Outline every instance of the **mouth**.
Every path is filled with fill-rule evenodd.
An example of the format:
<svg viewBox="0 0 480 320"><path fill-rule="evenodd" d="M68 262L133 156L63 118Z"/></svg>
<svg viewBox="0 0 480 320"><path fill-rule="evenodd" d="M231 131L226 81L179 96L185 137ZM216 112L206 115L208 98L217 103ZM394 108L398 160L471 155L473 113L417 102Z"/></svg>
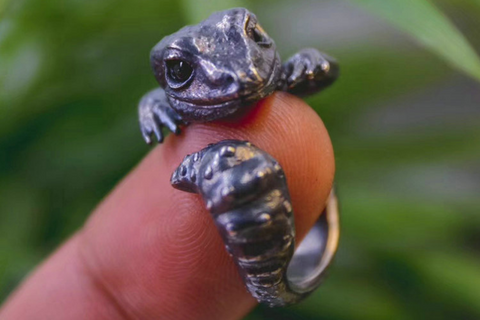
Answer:
<svg viewBox="0 0 480 320"><path fill-rule="evenodd" d="M186 99L181 99L167 94L168 97L172 104L181 110L184 109L199 109L199 111L203 109L209 109L213 111L219 112L226 109L233 109L228 114L232 113L242 106L249 105L271 94L275 90L276 84L274 83L280 67L280 65L277 57L271 67L271 71L266 81L258 88L246 94L233 98L226 99L226 98L216 100L211 103L206 103L205 101Z"/></svg>

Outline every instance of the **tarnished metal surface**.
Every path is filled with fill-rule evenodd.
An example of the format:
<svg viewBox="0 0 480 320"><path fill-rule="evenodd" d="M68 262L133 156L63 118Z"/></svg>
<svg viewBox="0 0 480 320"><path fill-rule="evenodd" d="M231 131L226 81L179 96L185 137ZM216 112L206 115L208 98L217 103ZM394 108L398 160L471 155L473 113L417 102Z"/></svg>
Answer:
<svg viewBox="0 0 480 320"><path fill-rule="evenodd" d="M161 87L146 94L139 103L139 114L141 130L145 140L151 144L153 134L159 142L163 142L162 127L166 127L173 132L179 133L178 125L185 124L183 120L190 122L201 122L210 121L229 116L246 109L260 99L278 90L288 91L300 95L312 94L328 86L338 77L338 66L333 59L315 49L303 49L282 64L274 42L259 24L255 15L243 8L236 8L212 14L209 18L197 25L185 27L173 34L164 38L151 50L151 62L154 74Z"/></svg>
<svg viewBox="0 0 480 320"><path fill-rule="evenodd" d="M320 283L334 255L338 242L338 211L335 198L332 193L328 208L294 254L295 244L295 230L292 206L284 172L278 162L265 152L246 141L224 140L186 157L172 175L171 182L174 187L181 190L201 194L225 243L227 250L235 261L249 291L257 300L272 306L281 306L297 302L312 292Z"/></svg>
<svg viewBox="0 0 480 320"><path fill-rule="evenodd" d="M320 283L335 253L339 237L337 200L332 192L326 209L295 253L295 230L289 193L282 168L271 156L247 142L229 140L212 145L195 154L186 157L172 177L172 185L178 189L201 194L248 289L255 298L271 306L280 306L295 303L313 291ZM163 141L162 127L166 127L176 134L180 133L180 126L192 122L204 122L235 115L276 90L287 91L300 96L315 93L332 84L338 76L339 69L335 60L315 49L303 49L282 64L274 42L260 26L255 15L241 7L213 14L200 24L186 27L160 41L151 51L151 62L155 76L161 87L148 92L139 103L139 116L142 135L148 144L152 142L152 136L159 142Z"/></svg>

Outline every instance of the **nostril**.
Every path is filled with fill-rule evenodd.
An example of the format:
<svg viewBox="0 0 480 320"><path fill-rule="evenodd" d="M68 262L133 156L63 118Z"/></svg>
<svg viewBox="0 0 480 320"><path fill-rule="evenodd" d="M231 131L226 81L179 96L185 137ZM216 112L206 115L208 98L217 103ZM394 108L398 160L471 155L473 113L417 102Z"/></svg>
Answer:
<svg viewBox="0 0 480 320"><path fill-rule="evenodd" d="M236 75L232 74L228 73L230 74L225 74L222 86L224 86L228 92L233 93L237 92L238 91L240 86L239 84L238 77L237 79Z"/></svg>

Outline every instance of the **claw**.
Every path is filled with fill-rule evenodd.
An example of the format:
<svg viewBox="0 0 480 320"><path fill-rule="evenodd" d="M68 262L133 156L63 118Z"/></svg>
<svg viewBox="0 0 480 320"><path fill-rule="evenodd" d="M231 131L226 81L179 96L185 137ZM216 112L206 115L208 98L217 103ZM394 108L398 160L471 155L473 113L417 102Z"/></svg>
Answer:
<svg viewBox="0 0 480 320"><path fill-rule="evenodd" d="M321 63L311 62L312 61L307 61L307 66L305 72L306 77L310 80L313 80L317 74L321 69Z"/></svg>
<svg viewBox="0 0 480 320"><path fill-rule="evenodd" d="M161 124L156 121L156 125L153 126L153 130L158 142L158 143L162 143L164 139L161 127Z"/></svg>
<svg viewBox="0 0 480 320"><path fill-rule="evenodd" d="M152 143L151 135L150 134L147 130L142 127L141 130L142 135L145 141L148 145L151 145Z"/></svg>
<svg viewBox="0 0 480 320"><path fill-rule="evenodd" d="M186 125L186 121L185 123L182 118L179 114L175 112L171 109L167 109L167 113L173 121L170 122L172 122L174 126L173 127L169 127L173 133L174 132L177 135L181 133L180 127L178 126L182 125Z"/></svg>
<svg viewBox="0 0 480 320"><path fill-rule="evenodd" d="M177 124L170 120L166 121L164 122L166 122L165 124L169 129L172 132L176 135L179 135L181 131L180 130L179 126Z"/></svg>
<svg viewBox="0 0 480 320"><path fill-rule="evenodd" d="M160 110L162 109L156 109L155 111L154 109L155 115L160 123L165 126L172 132L177 135L180 133L180 129L178 125L177 124L178 121L174 115L178 115L170 109Z"/></svg>
<svg viewBox="0 0 480 320"><path fill-rule="evenodd" d="M162 131L163 127L168 127L166 128L178 135L180 132L180 125L184 125L185 123L180 115L176 113L169 104L164 92L160 87L147 93L141 100L139 106L139 113L141 132L144 139L149 145L156 138L160 144L164 141L164 135Z"/></svg>
<svg viewBox="0 0 480 320"><path fill-rule="evenodd" d="M300 60L296 61L295 62L293 68L292 74L288 77L287 82L289 86L293 86L295 85L302 80L302 75L303 75L306 68L306 66L304 62Z"/></svg>

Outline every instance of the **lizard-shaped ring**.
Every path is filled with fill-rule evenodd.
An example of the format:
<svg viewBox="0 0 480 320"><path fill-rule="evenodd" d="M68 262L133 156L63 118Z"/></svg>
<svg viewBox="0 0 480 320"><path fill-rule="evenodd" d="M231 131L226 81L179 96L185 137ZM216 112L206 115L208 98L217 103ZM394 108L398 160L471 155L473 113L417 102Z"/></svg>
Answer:
<svg viewBox="0 0 480 320"><path fill-rule="evenodd" d="M298 95L308 95L322 90L332 84L338 76L339 68L336 60L313 48L303 49L282 63L274 42L260 25L255 15L242 7L215 13L197 25L187 26L175 33L165 37L152 49L150 59L154 74L161 87L149 92L142 98L138 107L141 133L148 144L155 139L162 143L164 126L176 134L180 134L180 127L192 122L212 121L246 112L256 102L277 90L285 91ZM336 251L339 233L337 199L332 191L325 211L294 254L295 244L294 224L289 194L282 168L270 155L247 142L228 140L210 146L186 158L173 175L172 184L181 190L200 193L220 230L227 248L234 258L246 285L251 294L259 300L273 306L295 303L313 291L319 284Z"/></svg>

